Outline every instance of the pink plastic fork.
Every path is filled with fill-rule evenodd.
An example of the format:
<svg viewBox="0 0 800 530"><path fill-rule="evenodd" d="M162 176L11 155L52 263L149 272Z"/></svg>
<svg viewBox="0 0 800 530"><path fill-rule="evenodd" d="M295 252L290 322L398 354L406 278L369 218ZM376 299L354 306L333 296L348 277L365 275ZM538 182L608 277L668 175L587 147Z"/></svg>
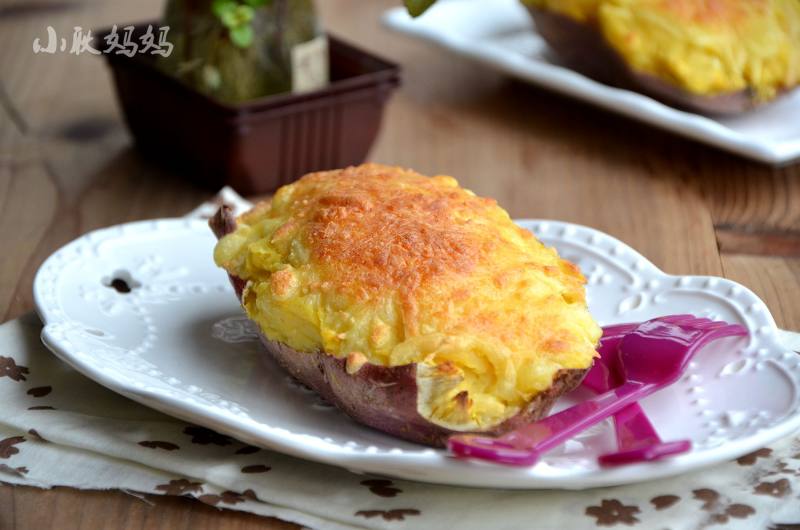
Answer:
<svg viewBox="0 0 800 530"><path fill-rule="evenodd" d="M618 349L625 382L617 388L571 407L558 413L497 438L475 435L454 435L448 441L448 448L457 456L478 458L508 465L528 466L534 464L542 454L627 406L678 380L694 354L711 341L728 336L747 335L747 330L743 326L685 316L671 320L654 319L643 323L623 338Z"/></svg>
<svg viewBox="0 0 800 530"><path fill-rule="evenodd" d="M598 462L603 466L612 466L659 459L689 451L692 443L686 439L667 442L663 442L638 403L632 403L618 412L614 416L615 431L617 439L618 451L598 456ZM624 336L636 329L639 323L605 326L598 350L600 357L582 382L582 386L600 394L622 384L623 378L619 364L618 347ZM660 318L664 321L674 321L690 315L677 315Z"/></svg>

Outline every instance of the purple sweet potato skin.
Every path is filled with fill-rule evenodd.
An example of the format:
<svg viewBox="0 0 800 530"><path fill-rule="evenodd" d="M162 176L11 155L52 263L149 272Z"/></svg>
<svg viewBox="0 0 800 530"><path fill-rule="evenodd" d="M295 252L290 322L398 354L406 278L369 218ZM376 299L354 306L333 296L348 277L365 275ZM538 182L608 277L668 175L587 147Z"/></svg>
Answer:
<svg viewBox="0 0 800 530"><path fill-rule="evenodd" d="M366 363L357 373L348 374L345 367L345 360L333 357L322 352L297 352L284 344L263 338L263 342L270 355L294 377L314 390L329 402L359 422L386 433L414 442L437 447L445 447L448 436L456 432L428 421L417 412L416 364L388 367ZM490 434L500 434L545 417L558 396L578 386L585 374L585 370L562 370L558 374L553 385L546 391L537 395L523 411L494 428L483 432Z"/></svg>
<svg viewBox="0 0 800 530"><path fill-rule="evenodd" d="M355 373L347 374L345 359L336 358L323 352L298 352L283 343L270 340L262 335L262 342L270 356L291 375L358 422L402 439L434 447L444 447L448 437L456 432L431 422L418 414L417 395L416 364L388 367L366 363ZM578 386L589 369L560 370L548 389L534 397L522 411L492 429L480 432L484 434L498 435L545 417L558 397ZM231 210L224 205L208 223L218 238L234 230L236 225ZM245 281L230 275L236 294L240 299Z"/></svg>
<svg viewBox="0 0 800 530"><path fill-rule="evenodd" d="M443 445L441 429L425 420L416 412L416 366L412 364L395 367L384 367L367 363L357 372L351 375L346 372L344 359L339 359L321 352L297 352L284 344L264 339L265 348L275 360L294 377L314 390L326 400L359 422L384 432L409 440L429 445Z"/></svg>
<svg viewBox="0 0 800 530"><path fill-rule="evenodd" d="M632 70L619 54L605 41L599 31L591 24L580 23L564 15L531 6L527 6L539 33L558 56L566 65L588 76L606 83L637 91L674 106L696 112L712 115L734 115L750 110L764 103L756 100L749 91L744 90L709 96L689 92L654 76Z"/></svg>

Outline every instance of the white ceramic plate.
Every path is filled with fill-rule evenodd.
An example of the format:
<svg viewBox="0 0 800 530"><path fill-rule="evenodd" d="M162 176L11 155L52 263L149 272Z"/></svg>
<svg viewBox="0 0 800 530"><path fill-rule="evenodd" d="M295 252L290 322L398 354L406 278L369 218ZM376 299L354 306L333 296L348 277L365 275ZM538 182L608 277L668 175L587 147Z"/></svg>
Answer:
<svg viewBox="0 0 800 530"><path fill-rule="evenodd" d="M441 1L418 19L412 19L402 6L385 12L384 21L389 27L412 36L431 41L458 54L472 58L521 79L577 98L664 129L770 164L784 164L800 158L800 89L773 104L741 116L714 119L672 108L642 94L605 85L557 64L552 53L537 33L528 13L518 0L463 0Z"/></svg>
<svg viewBox="0 0 800 530"><path fill-rule="evenodd" d="M213 237L203 220L159 220L126 224L92 232L57 251L41 266L34 283L35 302L45 325L42 336L46 345L58 356L89 377L133 400L234 436L244 441L303 458L361 471L436 483L507 488L578 488L634 482L676 474L743 455L800 428L800 356L778 346L775 323L764 304L749 290L724 278L667 276L627 245L591 228L553 221L518 221L582 268L587 276L590 308L602 324L643 320L660 315L687 312L744 324L752 333L751 339L725 339L704 350L681 381L641 402L664 439L692 438L694 451L667 461L605 470L597 467L596 456L614 447L611 424L606 422L547 455L536 467L521 469L454 460L443 452L408 443L358 425L295 383L264 356L223 272L212 264ZM113 286L121 287L123 279L132 291L119 293ZM559 402L560 408L572 401L569 396Z"/></svg>

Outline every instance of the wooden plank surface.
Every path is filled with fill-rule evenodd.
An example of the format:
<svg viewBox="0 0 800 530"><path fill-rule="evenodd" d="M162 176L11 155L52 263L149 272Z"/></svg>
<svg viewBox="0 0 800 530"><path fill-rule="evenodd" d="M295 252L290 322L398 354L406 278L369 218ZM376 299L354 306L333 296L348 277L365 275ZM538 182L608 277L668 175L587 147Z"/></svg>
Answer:
<svg viewBox="0 0 800 530"><path fill-rule="evenodd" d="M399 2L391 0L328 0L319 3L331 31L372 49L404 66L404 86L389 103L382 131L370 159L408 166L430 174L449 173L479 194L494 197L516 217L558 218L594 226L630 243L667 272L724 275L747 285L766 301L781 326L800 330L800 165L773 169L684 140L507 78L472 63L383 29L377 20L384 9ZM137 156L121 118L108 72L102 60L90 55L33 55L31 44L50 24L65 36L77 25L88 28L158 17L161 1L39 0L5 0L0 6L0 242L0 320L8 320L32 309L31 284L36 268L54 249L90 229L135 219L181 215L214 193L174 176ZM0 486L0 529L42 528L199 529L291 528L281 521L222 511L180 498L147 497L147 502L119 492L80 492L63 488L48 491Z"/></svg>

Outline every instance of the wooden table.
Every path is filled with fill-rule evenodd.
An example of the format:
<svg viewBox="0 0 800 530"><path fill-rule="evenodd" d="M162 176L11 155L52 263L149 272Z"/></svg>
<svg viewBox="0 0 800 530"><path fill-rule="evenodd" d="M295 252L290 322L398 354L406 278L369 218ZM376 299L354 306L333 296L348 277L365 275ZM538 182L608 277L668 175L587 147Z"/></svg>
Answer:
<svg viewBox="0 0 800 530"><path fill-rule="evenodd" d="M424 173L449 173L479 194L495 197L513 216L563 219L593 226L627 242L670 273L722 275L747 285L766 301L781 327L800 330L800 165L778 169L747 161L506 78L434 48L388 32L378 24L379 14L399 0L329 0L319 3L328 28L403 65L405 86L393 97L370 159L412 167ZM46 37L46 25L52 25L60 35L70 36L74 25L90 28L157 17L161 8L160 1L6 0L0 6L0 259L0 321L14 318L32 309L31 283L37 267L55 248L92 229L136 219L181 215L213 194L142 160L133 149L115 100L110 76L102 60L90 55L32 54L32 39ZM50 491L0 485L0 529L81 529L282 528L295 527L280 521L214 509L188 499L147 496L148 503L119 492L80 492L60 487Z"/></svg>

